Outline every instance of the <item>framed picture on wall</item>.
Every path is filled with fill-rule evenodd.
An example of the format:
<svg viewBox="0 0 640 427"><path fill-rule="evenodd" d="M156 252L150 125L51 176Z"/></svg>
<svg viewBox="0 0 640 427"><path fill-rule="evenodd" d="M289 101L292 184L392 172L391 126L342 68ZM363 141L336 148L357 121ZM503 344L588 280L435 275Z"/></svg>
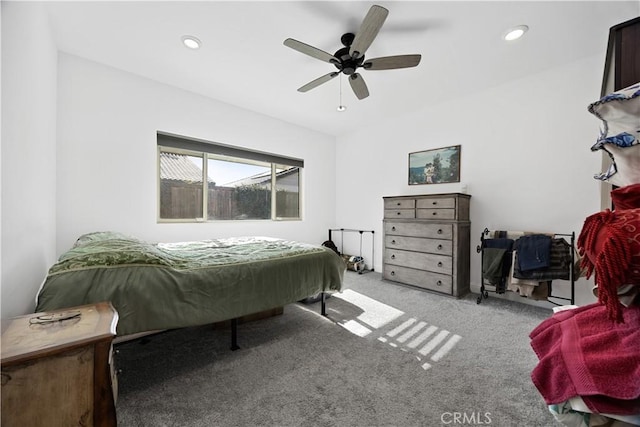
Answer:
<svg viewBox="0 0 640 427"><path fill-rule="evenodd" d="M408 184L413 185L434 184L460 182L460 165L461 145L447 147L417 152L409 153Z"/></svg>

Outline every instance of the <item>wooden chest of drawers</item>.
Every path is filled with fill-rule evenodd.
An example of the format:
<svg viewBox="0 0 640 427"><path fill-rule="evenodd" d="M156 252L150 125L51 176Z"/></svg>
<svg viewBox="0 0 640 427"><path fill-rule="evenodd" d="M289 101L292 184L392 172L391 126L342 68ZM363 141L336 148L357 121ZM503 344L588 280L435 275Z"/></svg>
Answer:
<svg viewBox="0 0 640 427"><path fill-rule="evenodd" d="M460 297L469 292L470 246L469 195L458 193L428 195L384 197L384 224L383 277L388 280L399 282L423 289Z"/></svg>
<svg viewBox="0 0 640 427"><path fill-rule="evenodd" d="M112 340L116 333L118 314L110 303L107 302L42 313L31 314L2 321L1 375L2 379L1 398L1 426L105 426L113 427L117 425L115 406L117 386L112 350Z"/></svg>

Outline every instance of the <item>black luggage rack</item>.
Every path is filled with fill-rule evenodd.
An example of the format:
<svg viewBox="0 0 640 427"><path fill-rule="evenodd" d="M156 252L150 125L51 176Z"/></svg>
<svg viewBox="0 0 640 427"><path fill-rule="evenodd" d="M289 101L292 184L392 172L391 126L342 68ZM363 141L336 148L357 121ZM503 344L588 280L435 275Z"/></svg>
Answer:
<svg viewBox="0 0 640 427"><path fill-rule="evenodd" d="M549 288L549 293L547 297L547 301L555 305L559 306L564 304L551 300L550 298L567 301L571 304L575 304L575 247L575 231L569 234L565 233L553 233L553 238L561 238L570 237L570 242L571 264L569 267L569 277L571 296L569 298L558 296L552 294L552 287ZM480 243L477 247L477 252L481 254L481 260L480 264L481 274L481 284L480 295L477 299L477 304L481 304L482 299L488 299L488 292L493 292L497 294L502 294L506 293L506 287L500 288L490 284L486 284L485 281L483 266L484 247L485 236L491 232L486 227L481 234ZM495 288L495 290L490 290L485 287L490 286ZM506 231L507 235L514 232ZM549 233L539 233L542 234L551 234ZM531 235L536 233L527 233ZM558 281L563 279L554 279Z"/></svg>
<svg viewBox="0 0 640 427"><path fill-rule="evenodd" d="M374 272L374 265L373 267L374 260L374 234L374 230L363 230L343 228L338 228L334 229L328 229L328 235L329 241L332 241L332 232L340 231L340 255L346 256L344 253L344 232L355 232L359 233L359 241L360 245L359 252L359 256L362 257L363 233L371 233L371 257L370 262L371 268L367 269L359 270L357 274L362 274L365 272ZM365 259L365 266L367 264Z"/></svg>

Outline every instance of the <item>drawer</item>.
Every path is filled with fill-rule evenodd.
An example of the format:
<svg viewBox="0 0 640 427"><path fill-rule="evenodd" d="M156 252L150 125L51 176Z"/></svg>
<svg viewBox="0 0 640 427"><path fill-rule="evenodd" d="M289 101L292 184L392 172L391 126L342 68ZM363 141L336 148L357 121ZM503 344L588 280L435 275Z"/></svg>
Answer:
<svg viewBox="0 0 640 427"><path fill-rule="evenodd" d="M420 287L426 289L445 293L451 295L453 290L451 276L445 275L392 265L385 264L383 267L383 277L388 280L395 281Z"/></svg>
<svg viewBox="0 0 640 427"><path fill-rule="evenodd" d="M444 208L451 209L455 209L456 205L456 201L454 197L432 198L418 199L415 206L419 209L439 209Z"/></svg>
<svg viewBox="0 0 640 427"><path fill-rule="evenodd" d="M404 219L409 218L415 218L415 210L413 209L385 209L384 213L384 217L387 218L400 218Z"/></svg>
<svg viewBox="0 0 640 427"><path fill-rule="evenodd" d="M442 274L451 275L453 272L453 259L451 256L439 255L385 248L383 262L387 264L399 265L421 270L425 270Z"/></svg>
<svg viewBox="0 0 640 427"><path fill-rule="evenodd" d="M447 219L445 220L455 219L455 209L416 209L416 218L425 219Z"/></svg>
<svg viewBox="0 0 640 427"><path fill-rule="evenodd" d="M399 235L417 237L422 237L448 240L452 240L453 236L453 224L448 224L428 223L424 222L420 223L412 222L403 222L385 221L384 226L386 236L387 235Z"/></svg>
<svg viewBox="0 0 640 427"><path fill-rule="evenodd" d="M416 199L384 199L384 209L388 209L392 210L397 209L414 209L416 205Z"/></svg>
<svg viewBox="0 0 640 427"><path fill-rule="evenodd" d="M404 236L385 235L385 247L388 248L413 251L452 256L453 250L453 244L452 240L429 239Z"/></svg>

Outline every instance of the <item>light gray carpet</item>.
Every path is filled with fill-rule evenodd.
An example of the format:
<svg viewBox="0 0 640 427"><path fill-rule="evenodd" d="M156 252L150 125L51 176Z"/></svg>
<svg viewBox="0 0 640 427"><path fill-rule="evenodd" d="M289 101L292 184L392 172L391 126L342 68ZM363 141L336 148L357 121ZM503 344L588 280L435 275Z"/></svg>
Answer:
<svg viewBox="0 0 640 427"><path fill-rule="evenodd" d="M229 351L229 330L201 327L176 330L116 345L119 376L118 420L120 426L406 426L477 425L533 427L557 425L529 377L537 359L529 345L528 333L551 314L550 310L490 298L477 305L474 295L458 300L383 281L379 273L346 272L344 296L327 299L329 319L319 316L319 304L287 306L280 316L238 326L240 351Z"/></svg>

